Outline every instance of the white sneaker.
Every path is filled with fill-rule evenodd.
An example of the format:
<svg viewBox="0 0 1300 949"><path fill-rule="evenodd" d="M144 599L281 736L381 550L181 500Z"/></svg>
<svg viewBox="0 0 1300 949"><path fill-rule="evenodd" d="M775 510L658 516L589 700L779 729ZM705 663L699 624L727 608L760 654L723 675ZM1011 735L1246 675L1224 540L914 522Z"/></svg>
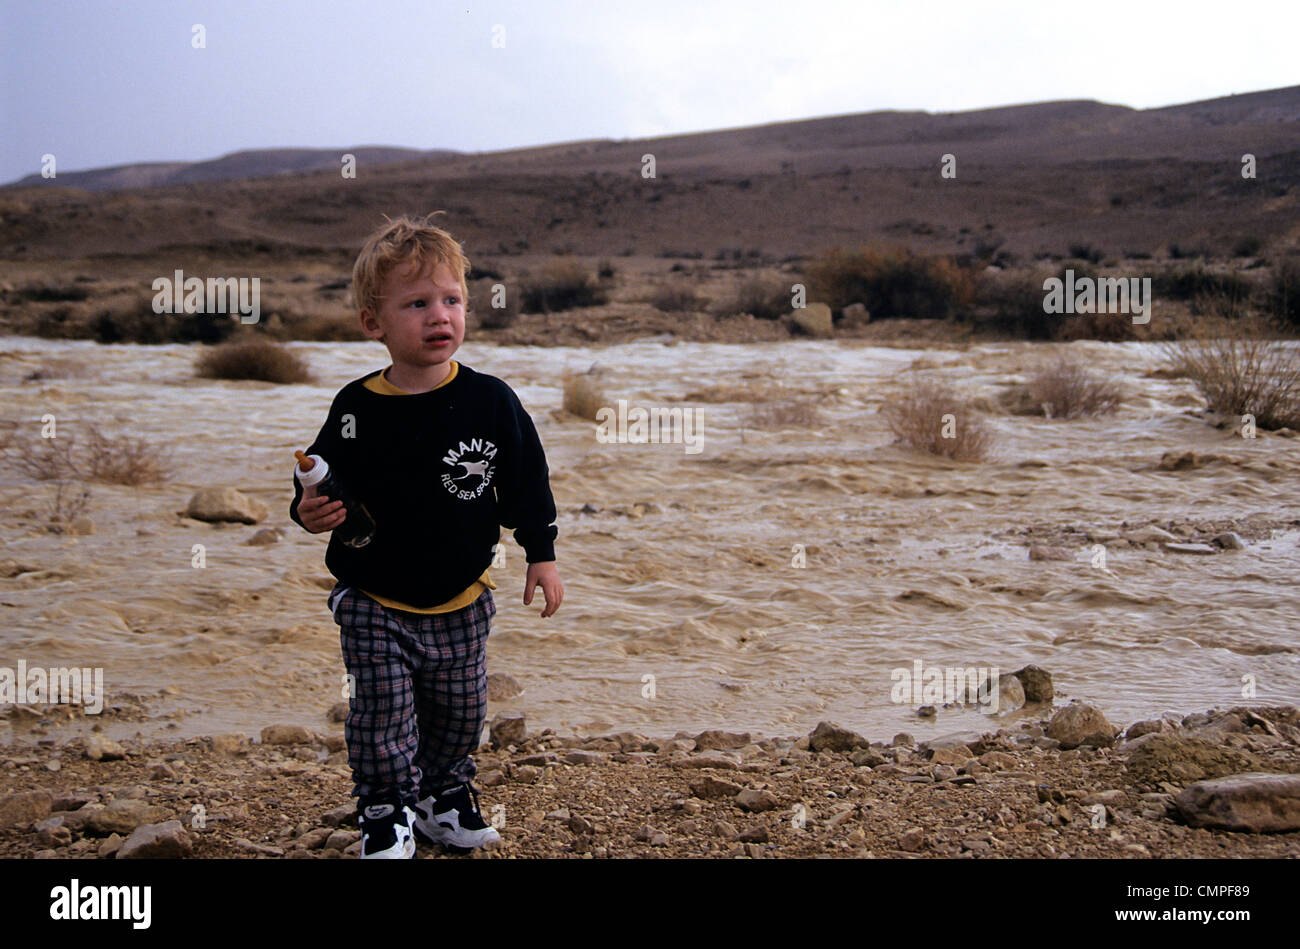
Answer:
<svg viewBox="0 0 1300 949"><path fill-rule="evenodd" d="M414 859L416 851L416 843L411 829L415 816L409 806L398 806L392 803L374 803L362 807L358 814L358 823L362 833L362 847L360 857L364 859Z"/></svg>
<svg viewBox="0 0 1300 949"><path fill-rule="evenodd" d="M417 802L413 807L415 813L412 827L417 838L433 843L449 844L454 847L473 849L501 841L496 829L484 821L479 810L477 791L470 782L463 782L444 789Z"/></svg>

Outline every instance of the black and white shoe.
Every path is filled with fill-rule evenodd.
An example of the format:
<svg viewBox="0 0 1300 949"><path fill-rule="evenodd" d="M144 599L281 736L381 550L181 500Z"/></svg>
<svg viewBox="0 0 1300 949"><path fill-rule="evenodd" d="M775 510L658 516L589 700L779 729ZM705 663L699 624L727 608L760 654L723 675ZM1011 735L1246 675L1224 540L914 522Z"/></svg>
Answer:
<svg viewBox="0 0 1300 949"><path fill-rule="evenodd" d="M483 820L478 804L478 792L470 782L461 782L426 797L412 806L415 813L412 827L417 837L427 842L444 844L463 849L473 849L501 841L496 829Z"/></svg>
<svg viewBox="0 0 1300 949"><path fill-rule="evenodd" d="M370 802L363 802L358 811L358 822L362 835L361 859L415 859L416 847L412 826L415 816L410 807L389 800Z"/></svg>

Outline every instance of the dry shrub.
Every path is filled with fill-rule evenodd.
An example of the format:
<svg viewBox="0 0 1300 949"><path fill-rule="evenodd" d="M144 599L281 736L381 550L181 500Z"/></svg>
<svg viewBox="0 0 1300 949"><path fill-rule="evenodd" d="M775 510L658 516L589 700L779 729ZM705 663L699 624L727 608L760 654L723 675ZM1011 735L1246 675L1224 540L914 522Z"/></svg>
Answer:
<svg viewBox="0 0 1300 949"><path fill-rule="evenodd" d="M6 466L24 478L39 481L61 481L72 480L82 475L78 458L73 455L74 436L65 435L57 437L21 441L11 436L3 447Z"/></svg>
<svg viewBox="0 0 1300 949"><path fill-rule="evenodd" d="M486 329L504 329L513 325L519 316L521 305L519 290L508 285L501 279L488 277L469 283L469 307L466 313L477 317L479 327ZM499 283L503 284L502 306L493 306L494 298L493 287Z"/></svg>
<svg viewBox="0 0 1300 949"><path fill-rule="evenodd" d="M1070 418L1113 413L1123 398L1118 386L1086 368L1077 358L1063 353L1053 364L1041 368L1032 378L1026 387L1030 399L1050 418Z"/></svg>
<svg viewBox="0 0 1300 949"><path fill-rule="evenodd" d="M908 247L866 245L856 249L834 248L814 259L807 268L812 298L824 301L836 312L855 302L863 303L874 318L948 318L969 307L974 302L976 283L973 273L947 257L918 255Z"/></svg>
<svg viewBox="0 0 1300 949"><path fill-rule="evenodd" d="M1270 338L1268 324L1257 318L1248 318L1226 325L1214 336L1203 330L1191 339L1164 344L1164 356L1170 370L1192 380L1212 411L1231 416L1253 415L1257 426L1267 429L1300 429L1300 352L1293 343Z"/></svg>
<svg viewBox="0 0 1300 949"><path fill-rule="evenodd" d="M975 413L969 402L945 384L912 378L898 401L887 403L881 410L890 429L898 439L909 446L932 454L957 460L981 460L987 457L992 445L992 434L980 416ZM953 416L951 437L945 437L945 415Z"/></svg>
<svg viewBox="0 0 1300 949"><path fill-rule="evenodd" d="M141 438L124 435L108 438L93 424L88 426L84 444L79 444L75 435L63 435L53 438L36 438L34 443L21 444L11 439L5 446L5 456L8 466L22 476L39 481L69 482L79 480L130 486L165 482L171 475L171 461L168 449Z"/></svg>
<svg viewBox="0 0 1300 949"><path fill-rule="evenodd" d="M156 446L142 438L123 435L112 438L104 436L93 424L89 429L83 464L85 475L89 480L112 484L133 485L164 482L172 475L169 451L163 446Z"/></svg>
<svg viewBox="0 0 1300 949"><path fill-rule="evenodd" d="M88 487L60 480L57 485L55 495L50 504L46 527L47 531L55 533L64 533L69 525L86 511L90 501L91 493Z"/></svg>
<svg viewBox="0 0 1300 949"><path fill-rule="evenodd" d="M581 418L597 421L597 413L603 407L609 407L609 402L597 386L594 376L590 373L568 374L564 379L563 398L563 408L568 412Z"/></svg>
<svg viewBox="0 0 1300 949"><path fill-rule="evenodd" d="M521 297L521 307L524 312L550 312L563 311L578 307L593 306L605 303L606 297L595 278L579 261L568 259L547 262L540 274L527 276L522 282Z"/></svg>
<svg viewBox="0 0 1300 949"><path fill-rule="evenodd" d="M747 313L759 319L777 319L792 310L791 283L773 274L752 274L739 281L731 296L714 308L715 316L724 317Z"/></svg>
<svg viewBox="0 0 1300 949"><path fill-rule="evenodd" d="M276 342L257 336L219 345L202 353L196 363L197 375L208 378L232 380L256 380L277 383L300 383L312 381L305 363L295 354Z"/></svg>
<svg viewBox="0 0 1300 949"><path fill-rule="evenodd" d="M675 284L666 284L656 289L649 301L652 306L665 313L680 312L697 312L701 307L700 299L692 288Z"/></svg>

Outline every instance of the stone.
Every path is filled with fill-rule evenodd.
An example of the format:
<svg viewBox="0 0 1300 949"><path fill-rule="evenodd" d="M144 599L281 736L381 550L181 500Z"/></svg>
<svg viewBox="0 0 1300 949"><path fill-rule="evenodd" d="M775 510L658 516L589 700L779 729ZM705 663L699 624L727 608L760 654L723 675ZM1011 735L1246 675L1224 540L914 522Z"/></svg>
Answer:
<svg viewBox="0 0 1300 949"><path fill-rule="evenodd" d="M1108 789L1094 792L1085 795L1082 799L1082 803L1086 805L1098 804L1109 805L1117 805L1125 803L1126 793L1120 789Z"/></svg>
<svg viewBox="0 0 1300 949"><path fill-rule="evenodd" d="M690 779L689 786L693 795L703 799L734 798L743 791L741 786L710 775Z"/></svg>
<svg viewBox="0 0 1300 949"><path fill-rule="evenodd" d="M93 801L97 801L97 796L91 793L82 791L67 791L54 794L51 801L51 811L74 811Z"/></svg>
<svg viewBox="0 0 1300 949"><path fill-rule="evenodd" d="M1048 724L1047 733L1048 737L1058 741L1062 749L1072 749L1084 744L1099 747L1109 747L1113 745L1115 731L1101 711L1094 706L1078 702L1074 702L1057 711Z"/></svg>
<svg viewBox="0 0 1300 949"><path fill-rule="evenodd" d="M1012 711L1022 708L1026 703L1026 694L1021 681L1015 674L1005 675L999 674L997 678L997 689L998 693L997 712L1005 712ZM983 694L992 696L992 683L984 685Z"/></svg>
<svg viewBox="0 0 1300 949"><path fill-rule="evenodd" d="M41 790L13 792L0 797L0 828L25 828L50 816L52 799L49 792Z"/></svg>
<svg viewBox="0 0 1300 949"><path fill-rule="evenodd" d="M700 751L709 750L733 750L742 748L751 743L751 733L734 733L717 730L706 730L695 736L695 748Z"/></svg>
<svg viewBox="0 0 1300 949"><path fill-rule="evenodd" d="M1261 772L1248 772L1194 782L1174 797L1174 803L1188 824L1251 833L1287 832L1300 830L1300 774L1284 774Z"/></svg>
<svg viewBox="0 0 1300 949"><path fill-rule="evenodd" d="M1171 533L1153 525L1148 526L1126 533L1122 536L1131 543L1137 545L1143 545L1149 543L1161 544L1167 542L1174 542L1179 539Z"/></svg>
<svg viewBox="0 0 1300 949"><path fill-rule="evenodd" d="M950 747L927 747L922 753L922 757L934 764L960 765L975 756L965 744L958 744Z"/></svg>
<svg viewBox="0 0 1300 949"><path fill-rule="evenodd" d="M604 763L608 757L604 752L580 750L572 750L564 753L563 760L568 764L580 766L598 765Z"/></svg>
<svg viewBox="0 0 1300 949"><path fill-rule="evenodd" d="M323 814L320 819L322 824L331 827L340 827L354 822L357 812L355 804L345 804L337 807Z"/></svg>
<svg viewBox="0 0 1300 949"><path fill-rule="evenodd" d="M1224 549L1231 550L1242 550L1246 548L1246 543L1237 533L1229 531L1221 533L1212 538L1211 542Z"/></svg>
<svg viewBox="0 0 1300 949"><path fill-rule="evenodd" d="M745 811L756 813L774 809L779 806L778 800L774 794L768 790L744 789L736 796L735 803Z"/></svg>
<svg viewBox="0 0 1300 949"><path fill-rule="evenodd" d="M793 310L790 317L796 327L808 335L817 338L829 338L833 336L833 322L832 315L829 305L814 302Z"/></svg>
<svg viewBox="0 0 1300 949"><path fill-rule="evenodd" d="M875 768L886 763L887 759L883 755L871 748L855 750L849 758L855 767L866 767Z"/></svg>
<svg viewBox="0 0 1300 949"><path fill-rule="evenodd" d="M544 819L562 821L567 823L572 815L567 807L562 807L545 814Z"/></svg>
<svg viewBox="0 0 1300 949"><path fill-rule="evenodd" d="M489 769L478 774L476 780L484 787L495 787L504 783L506 779L504 773L498 769Z"/></svg>
<svg viewBox="0 0 1300 949"><path fill-rule="evenodd" d="M715 835L729 839L733 839L738 836L737 828L729 822L725 821L717 821L712 825L712 830Z"/></svg>
<svg viewBox="0 0 1300 949"><path fill-rule="evenodd" d="M326 839L323 845L323 850L342 851L355 843L360 842L361 836L360 831L340 829L332 832Z"/></svg>
<svg viewBox="0 0 1300 949"><path fill-rule="evenodd" d="M121 744L98 734L92 734L85 740L85 756L94 761L109 760L123 760L126 756L126 752Z"/></svg>
<svg viewBox="0 0 1300 949"><path fill-rule="evenodd" d="M333 831L328 826L309 830L295 839L291 846L295 848L309 850L320 850Z"/></svg>
<svg viewBox="0 0 1300 949"><path fill-rule="evenodd" d="M915 747L915 739L910 733L897 733L891 741L892 746L910 748Z"/></svg>
<svg viewBox="0 0 1300 949"><path fill-rule="evenodd" d="M518 746L523 744L526 738L526 726L525 715L518 713L503 713L495 715L490 724L490 742L495 747L500 748L512 745Z"/></svg>
<svg viewBox="0 0 1300 949"><path fill-rule="evenodd" d="M1264 771L1264 762L1249 751L1228 747L1219 740L1185 736L1177 733L1151 733L1124 745L1133 748L1127 754L1127 772L1136 783L1158 787L1167 782L1171 787L1245 772Z"/></svg>
<svg viewBox="0 0 1300 949"><path fill-rule="evenodd" d="M767 843L770 838L766 829L760 826L754 826L746 829L737 836L738 841L749 843Z"/></svg>
<svg viewBox="0 0 1300 949"><path fill-rule="evenodd" d="M1074 553L1071 549L1057 546L1033 545L1029 547L1028 557L1029 561L1074 561Z"/></svg>
<svg viewBox="0 0 1300 949"><path fill-rule="evenodd" d="M279 542L281 535L278 529L269 527L260 529L251 536L245 543L245 545L254 546L262 546L271 545Z"/></svg>
<svg viewBox="0 0 1300 949"><path fill-rule="evenodd" d="M521 765L515 767L513 777L517 782L528 784L536 783L542 772L541 768L531 765Z"/></svg>
<svg viewBox="0 0 1300 949"><path fill-rule="evenodd" d="M516 697L523 694L524 690L522 686L513 676L503 673L490 673L487 678L487 697L489 701L501 701Z"/></svg>
<svg viewBox="0 0 1300 949"><path fill-rule="evenodd" d="M140 826L160 823L167 816L167 810L161 807L150 805L144 800L137 798L117 798L101 809L97 809L89 814L83 825L84 832L98 836L107 836L112 833L130 835Z"/></svg>
<svg viewBox="0 0 1300 949"><path fill-rule="evenodd" d="M250 748L250 741L246 735L234 733L227 733L213 736L212 741L213 753L233 755L246 753Z"/></svg>
<svg viewBox="0 0 1300 949"><path fill-rule="evenodd" d="M808 737L809 749L816 752L829 751L847 752L870 746L870 742L860 735L831 722L821 721Z"/></svg>
<svg viewBox="0 0 1300 949"><path fill-rule="evenodd" d="M956 770L953 766L945 764L935 765L931 770L931 777L933 781L938 782L952 780L956 778L957 774Z"/></svg>
<svg viewBox="0 0 1300 949"><path fill-rule="evenodd" d="M261 731L260 736L263 745L272 745L308 744L314 742L315 738L312 732L304 726L279 724L268 726Z"/></svg>
<svg viewBox="0 0 1300 949"><path fill-rule="evenodd" d="M327 720L334 723L345 723L350 712L350 704L347 702L338 702L331 706L326 715Z"/></svg>
<svg viewBox="0 0 1300 949"><path fill-rule="evenodd" d="M1054 690L1051 673L1035 665L1029 664L1013 674L1020 682L1023 689L1026 702L1040 703L1054 701Z"/></svg>
<svg viewBox="0 0 1300 949"><path fill-rule="evenodd" d="M898 848L906 852L918 852L922 847L924 840L923 832L921 828L910 828L901 834L898 840Z"/></svg>
<svg viewBox="0 0 1300 949"><path fill-rule="evenodd" d="M124 838L121 835L114 833L103 839L100 843L97 849L97 854L100 859L108 859L114 857L124 842Z"/></svg>
<svg viewBox="0 0 1300 949"><path fill-rule="evenodd" d="M265 519L269 513L266 505L259 501L246 496L234 488L228 487L216 488L211 487L201 489L192 496L184 513L185 516L208 522L235 522L247 524L255 524Z"/></svg>
<svg viewBox="0 0 1300 949"><path fill-rule="evenodd" d="M272 846L254 843L246 838L240 837L236 837L231 840L232 845L243 851L263 856L280 857L284 856L285 851L281 848Z"/></svg>
<svg viewBox="0 0 1300 949"><path fill-rule="evenodd" d="M1165 542L1162 546L1165 551L1173 553L1208 555L1213 555L1219 553L1219 548L1207 544L1193 543Z"/></svg>
<svg viewBox="0 0 1300 949"><path fill-rule="evenodd" d="M715 768L727 770L739 770L740 763L722 754L714 753L706 753L674 760L672 764L679 768Z"/></svg>
<svg viewBox="0 0 1300 949"><path fill-rule="evenodd" d="M1131 741L1148 734L1168 732L1173 730L1172 724L1164 719L1154 719L1152 720L1141 720L1130 725L1124 734L1126 742Z"/></svg>
<svg viewBox="0 0 1300 949"><path fill-rule="evenodd" d="M136 827L116 852L116 859L173 859L187 857L193 852L193 842L179 820L169 820L163 823L147 824Z"/></svg>
<svg viewBox="0 0 1300 949"><path fill-rule="evenodd" d="M1019 763L1013 755L1001 751L993 750L981 755L978 760L981 764L993 771L1006 770L1013 770L1017 768Z"/></svg>
<svg viewBox="0 0 1300 949"><path fill-rule="evenodd" d="M576 814L571 816L568 822L568 827L571 832L578 835L593 834L595 831L595 825L589 820Z"/></svg>
<svg viewBox="0 0 1300 949"><path fill-rule="evenodd" d="M70 522L66 530L67 534L74 535L85 536L94 534L96 530L93 520L89 517L84 515L75 518Z"/></svg>
<svg viewBox="0 0 1300 949"><path fill-rule="evenodd" d="M855 302L844 307L841 312L840 326L847 329L856 329L868 325L871 317L870 313L865 305L859 302Z"/></svg>
<svg viewBox="0 0 1300 949"><path fill-rule="evenodd" d="M65 825L63 817L52 817L36 822L34 829L40 842L49 847L56 847L65 846L71 843L72 839L71 831Z"/></svg>

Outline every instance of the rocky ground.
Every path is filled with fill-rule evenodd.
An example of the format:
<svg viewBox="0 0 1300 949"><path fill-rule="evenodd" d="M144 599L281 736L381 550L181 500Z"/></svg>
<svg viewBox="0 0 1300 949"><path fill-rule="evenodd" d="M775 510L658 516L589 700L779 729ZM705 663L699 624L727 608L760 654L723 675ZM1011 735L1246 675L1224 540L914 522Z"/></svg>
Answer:
<svg viewBox="0 0 1300 949"><path fill-rule="evenodd" d="M526 731L523 718L499 716L477 757L483 814L501 828L502 843L472 857L899 857L1300 857L1300 708L1239 708L1112 727L1096 709L1077 702L1054 708L1049 702L1017 728L917 745L905 734L879 743L825 722L808 736L782 739L715 731L656 740L628 733L586 739ZM353 858L359 847L342 736L319 736L300 726L270 726L256 743L241 735L117 743L100 736L9 745L4 750L4 791L0 795L0 857L109 858L135 856ZM421 844L419 858L464 856ZM1225 783L1207 780L1250 772L1274 773Z"/></svg>

